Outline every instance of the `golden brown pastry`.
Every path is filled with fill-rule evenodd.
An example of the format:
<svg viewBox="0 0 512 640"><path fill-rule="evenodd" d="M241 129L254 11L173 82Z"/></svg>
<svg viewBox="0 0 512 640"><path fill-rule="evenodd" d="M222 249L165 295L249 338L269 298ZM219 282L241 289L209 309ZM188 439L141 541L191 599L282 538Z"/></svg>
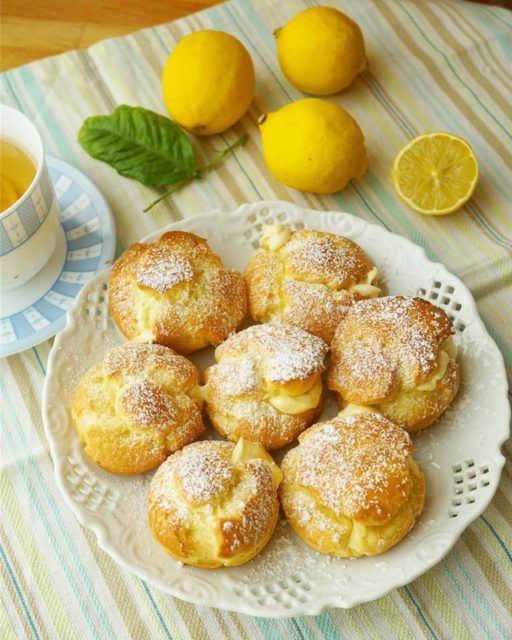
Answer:
<svg viewBox="0 0 512 640"><path fill-rule="evenodd" d="M237 270L225 268L220 258L210 248L205 240L191 233L179 231L164 233L158 241L150 244L136 243L124 252L114 265L109 281L109 305L114 321L125 336L131 340L164 344L183 354L189 353L209 345L217 345L239 326L246 314L247 306L246 290L243 277Z"/></svg>
<svg viewBox="0 0 512 640"><path fill-rule="evenodd" d="M148 498L150 528L157 539L173 557L187 564L208 568L239 565L250 560L264 548L274 531L279 511L277 488L282 478L280 470L261 445L240 440L236 446L231 443L215 441L203 441L191 444L168 458L157 471L152 481Z"/></svg>
<svg viewBox="0 0 512 640"><path fill-rule="evenodd" d="M169 454L196 440L204 430L201 411L201 401L196 394L199 383L199 372L191 362L164 346L138 343L127 343L108 351L103 360L85 373L75 390L71 405L72 420L87 454L100 466L108 471L119 474L131 474L143 472L154 468L161 464Z"/></svg>
<svg viewBox="0 0 512 640"><path fill-rule="evenodd" d="M299 436L299 445L287 453L282 463L283 480L279 492L283 509L290 524L304 541L318 551L339 557L372 556L383 552L398 543L412 527L423 509L425 493L424 477L413 457L410 437L405 431L382 416L370 413L349 416L340 415L329 421L316 424Z"/></svg>
<svg viewBox="0 0 512 640"><path fill-rule="evenodd" d="M309 230L293 232L287 227L278 225L263 227L263 234L260 241L261 247L249 261L245 274L248 289L250 313L255 320L262 322L276 321L300 327L330 343L336 327L347 307L356 300L379 296L380 290L376 284L378 280L378 271L358 244L347 238L324 232Z"/></svg>
<svg viewBox="0 0 512 640"><path fill-rule="evenodd" d="M259 442L268 450L275 450L289 443L314 420L321 410L322 398L322 387L321 374L324 368L324 361L328 348L321 339L296 327L269 324L252 326L230 337L215 350L216 363L205 372L206 386L203 390L208 415L216 430L227 439L237 441L239 437Z"/></svg>
<svg viewBox="0 0 512 640"><path fill-rule="evenodd" d="M349 404L370 406L409 432L415 432L430 425L441 416L456 396L460 379L459 368L456 361L457 349L452 337L453 331L452 323L443 310L418 297L395 296L360 302L353 306L339 324L331 346L332 353L328 379L328 387L337 393L341 408Z"/></svg>

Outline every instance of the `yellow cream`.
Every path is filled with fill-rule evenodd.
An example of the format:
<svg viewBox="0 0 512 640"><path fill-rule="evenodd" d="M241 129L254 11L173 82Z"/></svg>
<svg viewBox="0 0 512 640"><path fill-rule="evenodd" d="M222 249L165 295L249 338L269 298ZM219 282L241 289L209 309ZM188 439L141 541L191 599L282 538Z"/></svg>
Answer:
<svg viewBox="0 0 512 640"><path fill-rule="evenodd" d="M232 463L236 465L238 462L248 460L257 459L261 459L267 463L270 468L275 486L278 488L282 481L283 477L282 471L269 454L260 443L248 441L243 438L240 438L234 448L231 457Z"/></svg>
<svg viewBox="0 0 512 640"><path fill-rule="evenodd" d="M288 227L281 225L264 225L262 228L262 236L260 242L261 246L271 251L276 251L286 243L290 237L292 232Z"/></svg>
<svg viewBox="0 0 512 640"><path fill-rule="evenodd" d="M293 415L298 414L318 406L322 392L322 381L319 377L308 391L299 395L293 396L284 392L269 396L267 399L272 406L282 413Z"/></svg>
<svg viewBox="0 0 512 640"><path fill-rule="evenodd" d="M379 274L377 267L373 267L368 273L366 278L364 282L354 285L348 289L348 292L353 293L358 293L366 297L373 298L378 297L381 291L379 287L374 284L377 281Z"/></svg>
<svg viewBox="0 0 512 640"><path fill-rule="evenodd" d="M204 385L198 385L194 387L190 390L190 396L200 402L206 402L208 399L208 385L206 384Z"/></svg>
<svg viewBox="0 0 512 640"><path fill-rule="evenodd" d="M355 404L348 404L339 414L339 416L346 417L359 414L369 413L374 414L379 413L376 409L370 406L366 406Z"/></svg>
<svg viewBox="0 0 512 640"><path fill-rule="evenodd" d="M455 360L457 353L457 347L451 336L444 341L438 357L438 367L430 379L414 388L415 391L432 391L436 389L438 383L445 375L449 362Z"/></svg>

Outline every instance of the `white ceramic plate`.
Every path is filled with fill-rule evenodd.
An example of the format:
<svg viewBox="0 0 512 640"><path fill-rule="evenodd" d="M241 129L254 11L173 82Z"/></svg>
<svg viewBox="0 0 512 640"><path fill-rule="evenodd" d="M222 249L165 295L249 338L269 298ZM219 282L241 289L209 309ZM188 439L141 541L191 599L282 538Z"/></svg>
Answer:
<svg viewBox="0 0 512 640"><path fill-rule="evenodd" d="M43 415L60 490L81 523L95 532L99 545L118 562L157 587L189 602L266 617L282 617L319 614L325 607L349 607L381 597L394 588L406 584L440 561L465 529L486 508L497 488L504 459L499 449L509 434L510 409L507 399L507 384L502 356L480 320L472 296L463 283L439 264L430 262L421 247L346 213L324 213L301 209L287 202L264 202L246 205L230 213L216 211L171 224L168 229L185 229L207 238L212 248L220 254L226 264L243 270L258 241L262 224L280 222L296 228L306 227L345 235L359 242L383 272L385 286L390 294L419 294L443 308L453 319L460 350L462 385L457 400L437 424L414 437L416 455L427 477L427 507L413 530L398 546L380 556L349 561L322 556L302 543L283 520L267 548L255 559L240 567L208 571L180 565L154 540L147 525L145 499L151 474L121 478L103 471L86 458L72 425L69 410L71 394L83 371L97 362L107 348L124 341L108 316L108 270L97 275L84 287L69 314L67 326L57 337L50 355L44 392ZM205 350L192 358L201 368L212 362L212 349ZM154 241L163 230L145 239Z"/></svg>

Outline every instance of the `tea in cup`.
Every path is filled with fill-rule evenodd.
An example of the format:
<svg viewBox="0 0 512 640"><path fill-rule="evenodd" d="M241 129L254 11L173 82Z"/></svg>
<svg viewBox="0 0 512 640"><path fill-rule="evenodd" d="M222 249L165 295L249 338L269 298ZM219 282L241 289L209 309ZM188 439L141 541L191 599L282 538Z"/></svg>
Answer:
<svg viewBox="0 0 512 640"><path fill-rule="evenodd" d="M25 115L10 107L2 104L0 108L0 292L9 291L27 282L46 265L54 251L59 237L63 232L59 218L58 204L46 164L42 139L35 126Z"/></svg>

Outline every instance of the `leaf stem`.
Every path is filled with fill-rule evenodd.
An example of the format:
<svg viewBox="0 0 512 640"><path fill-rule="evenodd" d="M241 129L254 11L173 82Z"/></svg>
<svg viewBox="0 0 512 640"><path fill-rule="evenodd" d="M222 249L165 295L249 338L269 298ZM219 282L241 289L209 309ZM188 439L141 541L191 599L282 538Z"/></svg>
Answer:
<svg viewBox="0 0 512 640"><path fill-rule="evenodd" d="M143 210L144 213L148 212L155 206L166 198L173 193L179 190L199 177L198 172L195 172L192 176L185 178L177 183L171 188L145 208Z"/></svg>
<svg viewBox="0 0 512 640"><path fill-rule="evenodd" d="M201 179L205 174L211 171L221 164L225 157L239 147L243 146L246 142L248 138L247 134L244 134L231 145L219 153L206 165L197 169L193 175L184 179L177 183L170 189L163 194L144 209L143 212L147 212L170 195L197 179Z"/></svg>
<svg viewBox="0 0 512 640"><path fill-rule="evenodd" d="M219 166L223 160L228 154L232 152L237 148L244 145L248 138L247 134L243 134L242 136L231 145L222 151L217 154L210 163L198 169L198 172L201 176Z"/></svg>

